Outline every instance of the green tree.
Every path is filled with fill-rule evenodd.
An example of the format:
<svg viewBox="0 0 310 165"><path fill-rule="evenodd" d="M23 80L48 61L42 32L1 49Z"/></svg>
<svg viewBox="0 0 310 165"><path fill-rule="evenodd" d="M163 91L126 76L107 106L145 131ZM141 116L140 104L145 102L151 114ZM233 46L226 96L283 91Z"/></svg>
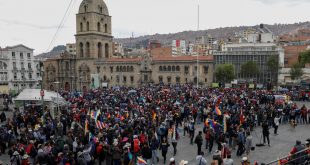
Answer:
<svg viewBox="0 0 310 165"><path fill-rule="evenodd" d="M271 80L275 82L277 81L277 78L279 67L278 57L276 56L270 56L268 59L267 64L269 71L271 74Z"/></svg>
<svg viewBox="0 0 310 165"><path fill-rule="evenodd" d="M299 63L295 63L290 70L290 75L292 80L296 80L300 79L303 74L302 64Z"/></svg>
<svg viewBox="0 0 310 165"><path fill-rule="evenodd" d="M215 75L218 82L222 82L224 83L231 82L235 77L235 72L234 65L230 64L221 64L217 66L215 71Z"/></svg>
<svg viewBox="0 0 310 165"><path fill-rule="evenodd" d="M252 78L258 74L259 74L259 69L256 63L252 61L249 61L241 65L241 71L240 71L243 76L243 77L248 78Z"/></svg>
<svg viewBox="0 0 310 165"><path fill-rule="evenodd" d="M300 52L298 58L299 62L301 65L302 66L303 66L308 63L310 63L310 50L307 50L303 52Z"/></svg>

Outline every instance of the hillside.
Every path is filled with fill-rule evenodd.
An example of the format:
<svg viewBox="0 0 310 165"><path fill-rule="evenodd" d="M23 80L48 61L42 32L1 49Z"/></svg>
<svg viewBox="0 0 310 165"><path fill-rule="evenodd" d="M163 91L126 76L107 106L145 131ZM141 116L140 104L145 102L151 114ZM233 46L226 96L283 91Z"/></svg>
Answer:
<svg viewBox="0 0 310 165"><path fill-rule="evenodd" d="M232 27L228 27L212 29L196 31L185 31L176 33L164 34L158 34L142 36L134 38L119 38L114 40L121 43L126 47L131 47L136 45L140 45L144 47L146 47L150 39L151 40L158 40L164 45L170 45L172 40L177 39L184 39L187 41L194 41L196 37L202 36L208 34L218 39L226 39L230 37L233 37L235 33L250 28L257 28L260 26L258 25L254 26L246 26ZM299 22L301 23L289 24L284 24L264 25L268 28L276 35L281 35L286 33L290 33L294 32L299 29L306 28L310 28L310 22Z"/></svg>
<svg viewBox="0 0 310 165"><path fill-rule="evenodd" d="M66 46L62 45L57 45L59 46L55 46L50 52L39 54L34 57L44 59L47 58L51 58L56 56L60 54L66 50Z"/></svg>

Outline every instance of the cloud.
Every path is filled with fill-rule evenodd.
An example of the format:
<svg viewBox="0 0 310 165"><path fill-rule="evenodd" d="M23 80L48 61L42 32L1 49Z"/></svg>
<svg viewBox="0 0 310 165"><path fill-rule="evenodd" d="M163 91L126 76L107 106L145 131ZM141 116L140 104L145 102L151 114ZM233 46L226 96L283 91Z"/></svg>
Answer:
<svg viewBox="0 0 310 165"><path fill-rule="evenodd" d="M258 1L265 4L270 4L283 3L293 5L291 4L296 5L300 5L302 3L309 3L310 1L308 0L255 0L253 1Z"/></svg>
<svg viewBox="0 0 310 165"><path fill-rule="evenodd" d="M26 22L19 21L15 20L12 20L0 19L0 22L7 23L5 24L12 25L16 25L30 27L32 28L44 30L49 29L55 29L59 27L55 25L51 26L43 26L39 25ZM62 28L66 28L64 25Z"/></svg>

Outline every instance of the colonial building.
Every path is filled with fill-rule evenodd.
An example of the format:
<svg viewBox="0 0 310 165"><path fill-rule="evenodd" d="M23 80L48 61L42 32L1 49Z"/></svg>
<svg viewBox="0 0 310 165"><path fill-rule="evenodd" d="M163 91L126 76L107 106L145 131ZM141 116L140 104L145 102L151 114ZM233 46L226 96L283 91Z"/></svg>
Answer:
<svg viewBox="0 0 310 165"><path fill-rule="evenodd" d="M53 90L57 89L76 90L84 91L93 88L107 86L130 86L134 87L145 84L152 83L159 83L161 82L175 84L193 83L197 82L202 86L210 85L212 81L213 71L213 56L182 56L173 57L172 55L160 54L152 56L149 52L146 56L130 57L121 58L112 56L113 48L113 40L111 28L111 18L106 5L103 0L83 0L80 6L79 11L76 17L76 55L65 52L56 58L44 61L44 88Z"/></svg>
<svg viewBox="0 0 310 165"><path fill-rule="evenodd" d="M6 47L2 49L0 47L0 82L1 88L0 93L6 93L10 92L14 94L20 91L25 88L33 88L37 86L40 79L41 79L40 74L37 68L38 68L39 61L33 57L33 49L27 47L23 45L12 46Z"/></svg>

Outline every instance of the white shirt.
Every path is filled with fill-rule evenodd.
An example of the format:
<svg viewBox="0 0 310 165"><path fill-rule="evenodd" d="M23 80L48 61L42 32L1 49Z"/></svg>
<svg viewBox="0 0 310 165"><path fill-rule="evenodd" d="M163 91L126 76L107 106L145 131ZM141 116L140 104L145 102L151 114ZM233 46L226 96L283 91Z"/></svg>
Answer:
<svg viewBox="0 0 310 165"><path fill-rule="evenodd" d="M280 117L275 117L274 120L275 125L278 126L279 126L279 123Z"/></svg>

